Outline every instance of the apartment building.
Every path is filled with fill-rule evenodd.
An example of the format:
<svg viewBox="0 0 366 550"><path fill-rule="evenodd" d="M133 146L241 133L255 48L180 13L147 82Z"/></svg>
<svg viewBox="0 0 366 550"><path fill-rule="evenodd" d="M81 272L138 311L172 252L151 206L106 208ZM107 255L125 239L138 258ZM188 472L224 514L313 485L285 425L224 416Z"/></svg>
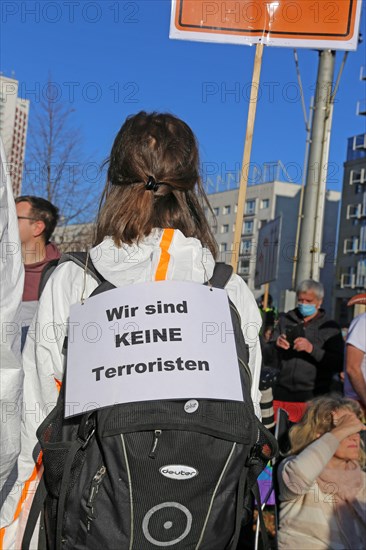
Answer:
<svg viewBox="0 0 366 550"><path fill-rule="evenodd" d="M362 306L347 307L347 301L356 294L366 292L366 132L348 138L346 160L344 164L344 172L341 205L335 284L334 289L334 310L336 319L343 325L347 325L353 317L362 311ZM366 100L358 101L356 113L359 116L366 116ZM360 81L366 81L365 67L361 67L360 76Z"/></svg>
<svg viewBox="0 0 366 550"><path fill-rule="evenodd" d="M348 139L347 158L344 164L344 173L342 195L336 273L335 300L335 316L343 324L347 324L353 317L354 313L352 308L347 308L347 301L357 293L365 292L366 286L366 133L354 136Z"/></svg>
<svg viewBox="0 0 366 550"><path fill-rule="evenodd" d="M17 80L0 75L0 135L4 144L5 152L11 178L14 196L20 195L21 191L23 171L25 157L26 141L28 125L29 109L29 100L18 98L18 86L19 84Z"/></svg>
<svg viewBox="0 0 366 550"><path fill-rule="evenodd" d="M216 218L216 222L209 217L220 251L220 261L231 262L233 252L238 255L238 273L246 282L256 297L263 293L263 288L255 288L255 281L258 235L260 228L267 222L281 216L281 229L278 247L278 270L277 279L270 283L270 292L279 309L283 309L285 302L285 291L293 288L294 270L294 259L296 247L296 238L301 190L301 185L280 181L271 181L248 186L247 190L241 241L239 246L233 243L237 205L238 189L212 193L208 197ZM325 255L324 267L321 271L321 280L327 289L331 288L334 277L335 249L335 240L340 196L340 192L328 191L326 196L325 217L325 230L323 236L323 251ZM324 304L329 312L331 305L332 293L327 291Z"/></svg>

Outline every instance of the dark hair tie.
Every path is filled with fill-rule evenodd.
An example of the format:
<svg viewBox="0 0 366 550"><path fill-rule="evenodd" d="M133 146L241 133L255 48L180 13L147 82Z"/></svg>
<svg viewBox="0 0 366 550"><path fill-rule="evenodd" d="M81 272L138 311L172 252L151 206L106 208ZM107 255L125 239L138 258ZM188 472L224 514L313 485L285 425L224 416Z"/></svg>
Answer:
<svg viewBox="0 0 366 550"><path fill-rule="evenodd" d="M155 192L159 187L160 184L157 182L153 176L149 176L148 179L148 180L145 186L145 189L151 191Z"/></svg>

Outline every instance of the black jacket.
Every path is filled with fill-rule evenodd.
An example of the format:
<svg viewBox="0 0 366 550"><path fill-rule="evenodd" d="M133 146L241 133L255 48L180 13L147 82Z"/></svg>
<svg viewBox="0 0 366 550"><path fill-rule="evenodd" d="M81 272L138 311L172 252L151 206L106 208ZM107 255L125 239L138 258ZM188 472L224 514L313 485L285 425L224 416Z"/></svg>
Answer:
<svg viewBox="0 0 366 550"><path fill-rule="evenodd" d="M280 369L274 391L274 399L295 402L304 402L316 396L329 392L333 375L341 371L343 367L344 343L340 328L337 323L326 316L324 310L320 309L317 316L305 324L302 316L297 308L281 315L273 336L275 342L280 333L285 333L291 327L302 325L304 335L313 345L313 350L310 354L305 352L297 352L292 347L288 350L278 349L278 365Z"/></svg>

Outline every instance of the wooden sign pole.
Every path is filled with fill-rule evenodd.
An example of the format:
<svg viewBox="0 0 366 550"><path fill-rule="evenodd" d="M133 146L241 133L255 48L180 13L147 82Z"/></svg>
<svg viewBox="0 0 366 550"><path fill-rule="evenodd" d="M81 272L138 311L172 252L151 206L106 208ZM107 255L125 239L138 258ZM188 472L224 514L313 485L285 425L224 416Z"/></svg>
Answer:
<svg viewBox="0 0 366 550"><path fill-rule="evenodd" d="M251 152L257 103L259 92L259 84L264 44L257 44L256 47L253 72L250 99L243 156L241 171L240 184L238 198L237 213L236 217L232 253L232 266L235 273L237 270L238 262L240 251L240 247L246 194L249 171Z"/></svg>
<svg viewBox="0 0 366 550"><path fill-rule="evenodd" d="M264 312L268 306L269 287L269 283L265 283L264 288L264 292L263 307Z"/></svg>

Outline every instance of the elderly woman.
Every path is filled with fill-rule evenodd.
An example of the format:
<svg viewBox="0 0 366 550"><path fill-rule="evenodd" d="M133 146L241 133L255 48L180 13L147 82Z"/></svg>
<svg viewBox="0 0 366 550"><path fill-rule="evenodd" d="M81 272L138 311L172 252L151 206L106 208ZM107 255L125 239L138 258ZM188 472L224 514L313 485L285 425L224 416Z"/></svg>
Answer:
<svg viewBox="0 0 366 550"><path fill-rule="evenodd" d="M366 429L360 421L361 409L356 401L336 396L316 398L310 403L302 421L290 430L291 455L282 462L278 471L280 494L280 526L278 540L279 550L298 548L302 550L360 550L365 547L366 535L366 475L360 467L365 464L365 454L361 446L360 431Z"/></svg>
<svg viewBox="0 0 366 550"><path fill-rule="evenodd" d="M281 314L273 336L277 348L279 372L274 390L274 412L280 407L287 411L291 422L298 422L302 417L305 411L307 402L317 396L329 393L334 375L342 371L343 365L344 342L340 328L337 323L330 319L321 307L324 295L324 289L321 283L311 280L305 280L300 283L297 289L297 308Z"/></svg>

